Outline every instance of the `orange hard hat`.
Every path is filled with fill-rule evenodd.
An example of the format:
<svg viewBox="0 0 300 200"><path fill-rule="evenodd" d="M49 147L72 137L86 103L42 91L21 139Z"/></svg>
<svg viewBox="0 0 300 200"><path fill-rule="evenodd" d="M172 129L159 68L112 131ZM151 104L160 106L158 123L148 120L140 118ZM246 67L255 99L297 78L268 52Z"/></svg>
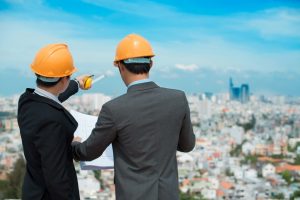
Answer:
<svg viewBox="0 0 300 200"><path fill-rule="evenodd" d="M144 38L139 35L135 34L129 34L122 40L120 42L117 47L116 51L115 60L114 59L115 62L131 58L146 57L153 57L154 55L152 48L149 42Z"/></svg>
<svg viewBox="0 0 300 200"><path fill-rule="evenodd" d="M74 73L77 69L74 67L73 63L73 59L71 54L66 44L50 44L40 49L32 63L31 66L32 71L39 75L46 77L62 77L69 76Z"/></svg>

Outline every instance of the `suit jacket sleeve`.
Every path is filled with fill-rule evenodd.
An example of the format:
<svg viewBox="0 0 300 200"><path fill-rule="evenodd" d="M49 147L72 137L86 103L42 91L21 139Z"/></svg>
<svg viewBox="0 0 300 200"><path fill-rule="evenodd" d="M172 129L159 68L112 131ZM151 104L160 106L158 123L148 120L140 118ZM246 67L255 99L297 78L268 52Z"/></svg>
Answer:
<svg viewBox="0 0 300 200"><path fill-rule="evenodd" d="M75 160L88 161L95 159L102 155L102 154L109 145L113 142L116 137L116 128L111 114L108 108L104 105L102 108L97 121L96 125L88 139L82 143L77 142L73 142L72 145L73 156Z"/></svg>
<svg viewBox="0 0 300 200"><path fill-rule="evenodd" d="M64 102L66 100L71 96L77 93L79 88L78 87L78 83L76 81L72 80L70 80L68 88L62 93L58 96L58 98L60 102Z"/></svg>
<svg viewBox="0 0 300 200"><path fill-rule="evenodd" d="M178 151L187 152L192 151L195 145L195 136L193 130L191 121L190 116L190 111L188 103L185 95L184 94L184 99L185 115L182 125L179 137L179 140L177 149Z"/></svg>
<svg viewBox="0 0 300 200"><path fill-rule="evenodd" d="M41 132L35 142L36 147L40 155L45 183L46 183L51 199L59 199L61 200L66 199L70 199L72 194L72 184L70 180L70 171L66 168L68 160L71 156L67 154L70 146L67 142L67 138L66 134L65 129L61 123L53 121L48 123L41 128Z"/></svg>

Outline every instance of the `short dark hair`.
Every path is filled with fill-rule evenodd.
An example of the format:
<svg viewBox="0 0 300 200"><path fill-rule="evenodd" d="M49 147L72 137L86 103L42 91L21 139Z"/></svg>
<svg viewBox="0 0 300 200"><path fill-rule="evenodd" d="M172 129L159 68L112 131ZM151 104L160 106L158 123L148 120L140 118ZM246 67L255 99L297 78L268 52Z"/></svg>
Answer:
<svg viewBox="0 0 300 200"><path fill-rule="evenodd" d="M125 67L127 70L135 74L142 74L147 73L149 72L151 67L150 64L151 63L124 63L123 59L121 62Z"/></svg>
<svg viewBox="0 0 300 200"><path fill-rule="evenodd" d="M48 87L52 87L56 85L57 83L58 85L58 82L63 78L59 78L58 81L54 82L47 82L43 81L38 78L37 77L36 82L37 86Z"/></svg>
<svg viewBox="0 0 300 200"><path fill-rule="evenodd" d="M37 86L48 87L52 87L59 83L63 77L59 78L56 82L47 82L40 80L37 76L36 82ZM65 76L68 78L70 78L70 76Z"/></svg>

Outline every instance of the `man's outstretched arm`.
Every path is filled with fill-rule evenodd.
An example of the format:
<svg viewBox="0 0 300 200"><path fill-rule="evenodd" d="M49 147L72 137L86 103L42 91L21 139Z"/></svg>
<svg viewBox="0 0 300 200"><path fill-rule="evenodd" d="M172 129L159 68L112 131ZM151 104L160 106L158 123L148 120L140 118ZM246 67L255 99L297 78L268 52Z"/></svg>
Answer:
<svg viewBox="0 0 300 200"><path fill-rule="evenodd" d="M116 137L116 130L115 125L113 122L111 114L108 108L104 105L102 108L100 113L96 124L94 129L93 129L91 134L88 138L88 139L81 143L79 142L73 141L72 144L73 157L75 160L86 161L94 160L95 159L102 155L102 154L109 145L113 142Z"/></svg>

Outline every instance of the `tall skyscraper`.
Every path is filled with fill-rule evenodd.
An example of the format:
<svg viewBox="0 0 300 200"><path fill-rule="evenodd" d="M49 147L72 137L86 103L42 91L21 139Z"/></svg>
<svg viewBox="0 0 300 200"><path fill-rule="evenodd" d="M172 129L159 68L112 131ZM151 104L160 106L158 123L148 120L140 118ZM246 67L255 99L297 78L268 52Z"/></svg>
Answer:
<svg viewBox="0 0 300 200"><path fill-rule="evenodd" d="M242 84L241 87L241 102L244 103L248 102L250 98L249 91L249 85L247 84Z"/></svg>
<svg viewBox="0 0 300 200"><path fill-rule="evenodd" d="M229 80L229 88L230 100L240 101L240 102L244 103L248 102L250 98L249 85L247 84L242 84L241 87L234 87L234 85L231 77Z"/></svg>
<svg viewBox="0 0 300 200"><path fill-rule="evenodd" d="M229 83L229 90L230 100L232 100L233 96L233 82L231 77L230 76Z"/></svg>

